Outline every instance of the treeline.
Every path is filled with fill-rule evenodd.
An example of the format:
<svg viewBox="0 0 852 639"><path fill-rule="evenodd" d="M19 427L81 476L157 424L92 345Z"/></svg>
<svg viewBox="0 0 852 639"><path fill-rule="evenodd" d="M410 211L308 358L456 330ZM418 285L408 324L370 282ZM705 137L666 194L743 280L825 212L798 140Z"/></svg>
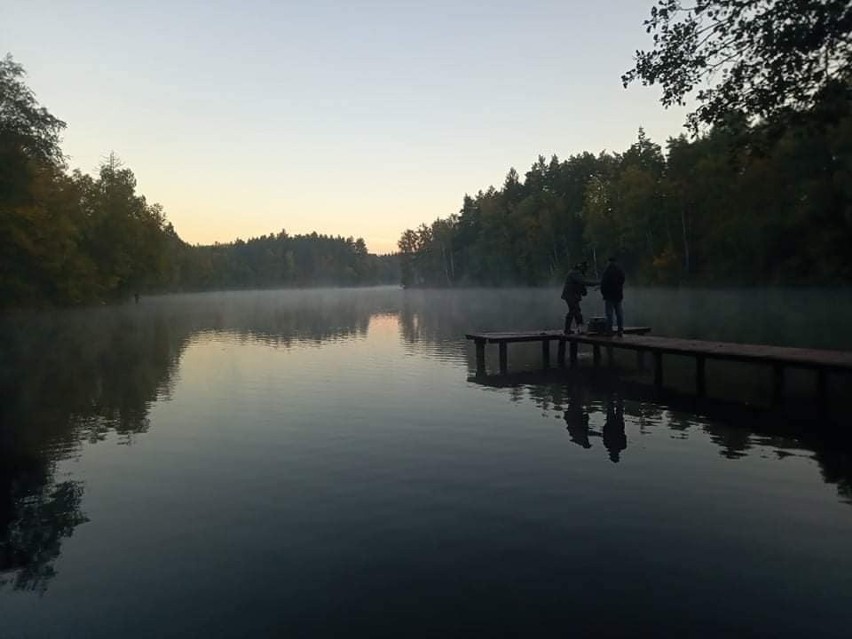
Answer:
<svg viewBox="0 0 852 639"><path fill-rule="evenodd" d="M297 287L327 285L352 286L371 284L398 284L400 277L398 262L396 256L379 256L369 253L363 240L314 234L289 236L283 229L280 233L232 243L208 246L186 247L176 262L173 287L194 290L290 286Z"/></svg>
<svg viewBox="0 0 852 639"><path fill-rule="evenodd" d="M403 233L399 241L404 286L498 285L509 284L535 285L558 281L575 261L588 260L599 269L610 254L617 254L634 282L654 283L755 284L838 283L852 282L852 117L845 104L845 115L829 126L814 127L806 121L781 133L767 126L751 126L737 116L692 141L683 136L667 140L665 152L640 129L637 141L622 153L578 154L565 160L540 158L522 178L511 168L501 188L493 188L465 197L459 213Z"/></svg>
<svg viewBox="0 0 852 639"><path fill-rule="evenodd" d="M369 255L363 240L312 234L291 237L285 233L212 246L190 246L181 240L160 207L136 192L136 179L112 154L95 177L68 169L58 142L65 124L39 105L24 81L24 69L8 55L0 61L0 308L49 304L68 305L110 300L145 292L221 288L329 285L362 285L400 281L396 257Z"/></svg>

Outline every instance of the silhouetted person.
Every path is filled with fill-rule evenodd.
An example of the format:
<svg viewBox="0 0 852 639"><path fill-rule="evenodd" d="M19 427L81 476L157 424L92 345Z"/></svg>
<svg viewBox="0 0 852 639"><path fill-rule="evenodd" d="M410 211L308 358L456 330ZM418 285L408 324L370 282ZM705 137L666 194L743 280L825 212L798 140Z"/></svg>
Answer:
<svg viewBox="0 0 852 639"><path fill-rule="evenodd" d="M570 440L584 448L588 449L592 447L589 438L590 433L589 422L589 416L584 410L582 404L575 404L572 400L564 413L564 419L566 423L566 428L569 434Z"/></svg>
<svg viewBox="0 0 852 639"><path fill-rule="evenodd" d="M615 257L610 257L608 264L602 275L600 285L600 290L605 302L605 310L607 326L607 330L611 333L613 330L613 312L617 320L617 334L619 337L623 335L623 311L622 307L623 293L623 288L625 280L625 274L617 262Z"/></svg>
<svg viewBox="0 0 852 639"><path fill-rule="evenodd" d="M595 286L599 284L597 281L587 280L585 276L588 265L585 261L575 265L568 275L564 284L561 297L568 304L568 311L565 317L564 330L565 334L571 334L571 324L575 322L579 333L584 325L582 313L580 307L580 301L587 293L587 286Z"/></svg>
<svg viewBox="0 0 852 639"><path fill-rule="evenodd" d="M140 295L138 292L135 292L134 295L134 299L136 304L138 304L139 303Z"/></svg>
<svg viewBox="0 0 852 639"><path fill-rule="evenodd" d="M608 450L610 460L614 463L620 462L620 452L626 449L627 443L623 411L623 401L619 396L614 396L607 399L606 414L606 421L603 427L602 432L604 446Z"/></svg>
<svg viewBox="0 0 852 639"><path fill-rule="evenodd" d="M585 409L584 399L580 388L572 385L566 409L563 416L571 441L586 449L592 448L589 440L590 432L589 424L590 418L588 413Z"/></svg>

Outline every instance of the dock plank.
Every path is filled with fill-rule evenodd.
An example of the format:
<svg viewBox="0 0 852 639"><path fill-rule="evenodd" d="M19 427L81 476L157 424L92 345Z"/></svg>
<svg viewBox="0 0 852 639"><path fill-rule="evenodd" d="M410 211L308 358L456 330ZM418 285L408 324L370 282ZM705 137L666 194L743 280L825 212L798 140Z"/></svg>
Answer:
<svg viewBox="0 0 852 639"><path fill-rule="evenodd" d="M776 364L785 364L813 368L822 368L838 370L852 370L852 352L756 344L747 344L640 335L626 335L622 338L585 335L567 335L566 340L589 344L608 344L618 347L634 350L645 350L677 355L704 356L711 358L738 361L750 361Z"/></svg>
<svg viewBox="0 0 852 639"><path fill-rule="evenodd" d="M572 337L579 337L582 335L566 335L562 330L544 330L542 331L508 331L469 333L465 335L466 339L475 340L481 340L489 343L512 342L541 341L544 340L566 340ZM650 332L650 327L626 327L623 332L626 334L644 334ZM602 335L589 334L581 336L596 337L607 337Z"/></svg>
<svg viewBox="0 0 852 639"><path fill-rule="evenodd" d="M664 379L663 356L670 355L693 357L695 361L695 394L703 399L707 394L707 360L716 360L768 365L772 368L772 404L777 407L783 405L785 367L797 367L816 373L816 406L821 419L828 416L828 373L852 374L852 351L823 350L807 348L689 339L646 335L651 329L647 327L625 328L623 336L596 334L565 334L559 330L467 333L466 338L474 341L476 350L477 376L481 378L486 375L485 351L487 344L497 344L499 348L501 376L508 374L508 361L507 348L510 343L539 341L542 346L542 364L545 370L550 367L550 341L558 341L558 367L565 368L566 345L568 346L570 367L578 366L578 346L583 344L592 346L594 366L600 368L602 347L606 349L609 365L613 366L613 352L616 348L636 351L638 368L643 369L645 353L650 353L653 358L653 383L658 393L663 391Z"/></svg>
<svg viewBox="0 0 852 639"><path fill-rule="evenodd" d="M651 329L647 327L626 327L623 337L592 334L566 334L558 330L532 331L513 331L468 333L465 338L481 343L492 343L503 344L519 342L556 341L577 344L587 344L599 347L603 345L617 348L673 355L683 355L721 360L762 363L839 371L852 371L852 351L827 350L759 344L750 344L646 335Z"/></svg>

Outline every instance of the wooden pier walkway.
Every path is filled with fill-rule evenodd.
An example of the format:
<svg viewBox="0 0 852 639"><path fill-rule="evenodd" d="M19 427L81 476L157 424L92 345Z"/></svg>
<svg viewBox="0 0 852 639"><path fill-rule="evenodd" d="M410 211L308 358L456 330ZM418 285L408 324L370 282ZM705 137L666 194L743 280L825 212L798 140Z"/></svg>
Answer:
<svg viewBox="0 0 852 639"><path fill-rule="evenodd" d="M697 394L702 397L706 392L706 363L708 359L764 364L773 368L773 400L778 403L783 395L785 370L788 366L816 372L818 398L823 404L827 393L827 374L832 373L852 373L852 352L709 341L650 336L648 327L625 328L623 338L597 334L564 334L560 331L494 332L466 334L466 338L475 342L477 375L485 375L485 344L498 344L500 373L508 373L508 344L520 342L541 342L543 367L550 367L550 341L558 342L558 365L564 368L566 347L568 343L570 365L575 366L578 361L578 346L582 344L592 345L594 365L600 365L602 348L607 349L611 364L613 349L633 350L638 354L638 365L642 368L644 353L651 353L654 361L654 385L660 389L663 385L663 355L693 356L696 367L695 381Z"/></svg>

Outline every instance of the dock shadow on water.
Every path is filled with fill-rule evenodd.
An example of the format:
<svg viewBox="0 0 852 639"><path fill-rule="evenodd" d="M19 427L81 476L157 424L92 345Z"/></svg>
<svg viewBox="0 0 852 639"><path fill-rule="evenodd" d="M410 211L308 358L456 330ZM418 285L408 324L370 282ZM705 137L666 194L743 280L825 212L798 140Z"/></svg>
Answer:
<svg viewBox="0 0 852 639"><path fill-rule="evenodd" d="M271 291L148 298L132 305L50 313L11 314L0 318L0 611L6 636L424 636L517 635L734 634L841 636L852 621L847 601L852 590L852 458L845 430L758 410L766 384L746 368L708 370L711 399L698 402L674 388L659 397L633 373L629 357L611 370L582 359L577 369L540 371L540 348L518 349L509 375L477 377L475 357L463 334L471 330L558 328L563 316L557 293L548 290L412 291L384 290ZM788 316L784 330L766 319L781 291L752 304L733 292L634 291L626 310L631 321L651 325L658 334L764 341L801 346L851 348L852 337L843 323L821 325L808 343L805 314ZM729 307L736 302L752 319L740 333L730 324ZM846 408L842 380L836 386L835 413ZM684 306L680 318L658 312Z"/></svg>

